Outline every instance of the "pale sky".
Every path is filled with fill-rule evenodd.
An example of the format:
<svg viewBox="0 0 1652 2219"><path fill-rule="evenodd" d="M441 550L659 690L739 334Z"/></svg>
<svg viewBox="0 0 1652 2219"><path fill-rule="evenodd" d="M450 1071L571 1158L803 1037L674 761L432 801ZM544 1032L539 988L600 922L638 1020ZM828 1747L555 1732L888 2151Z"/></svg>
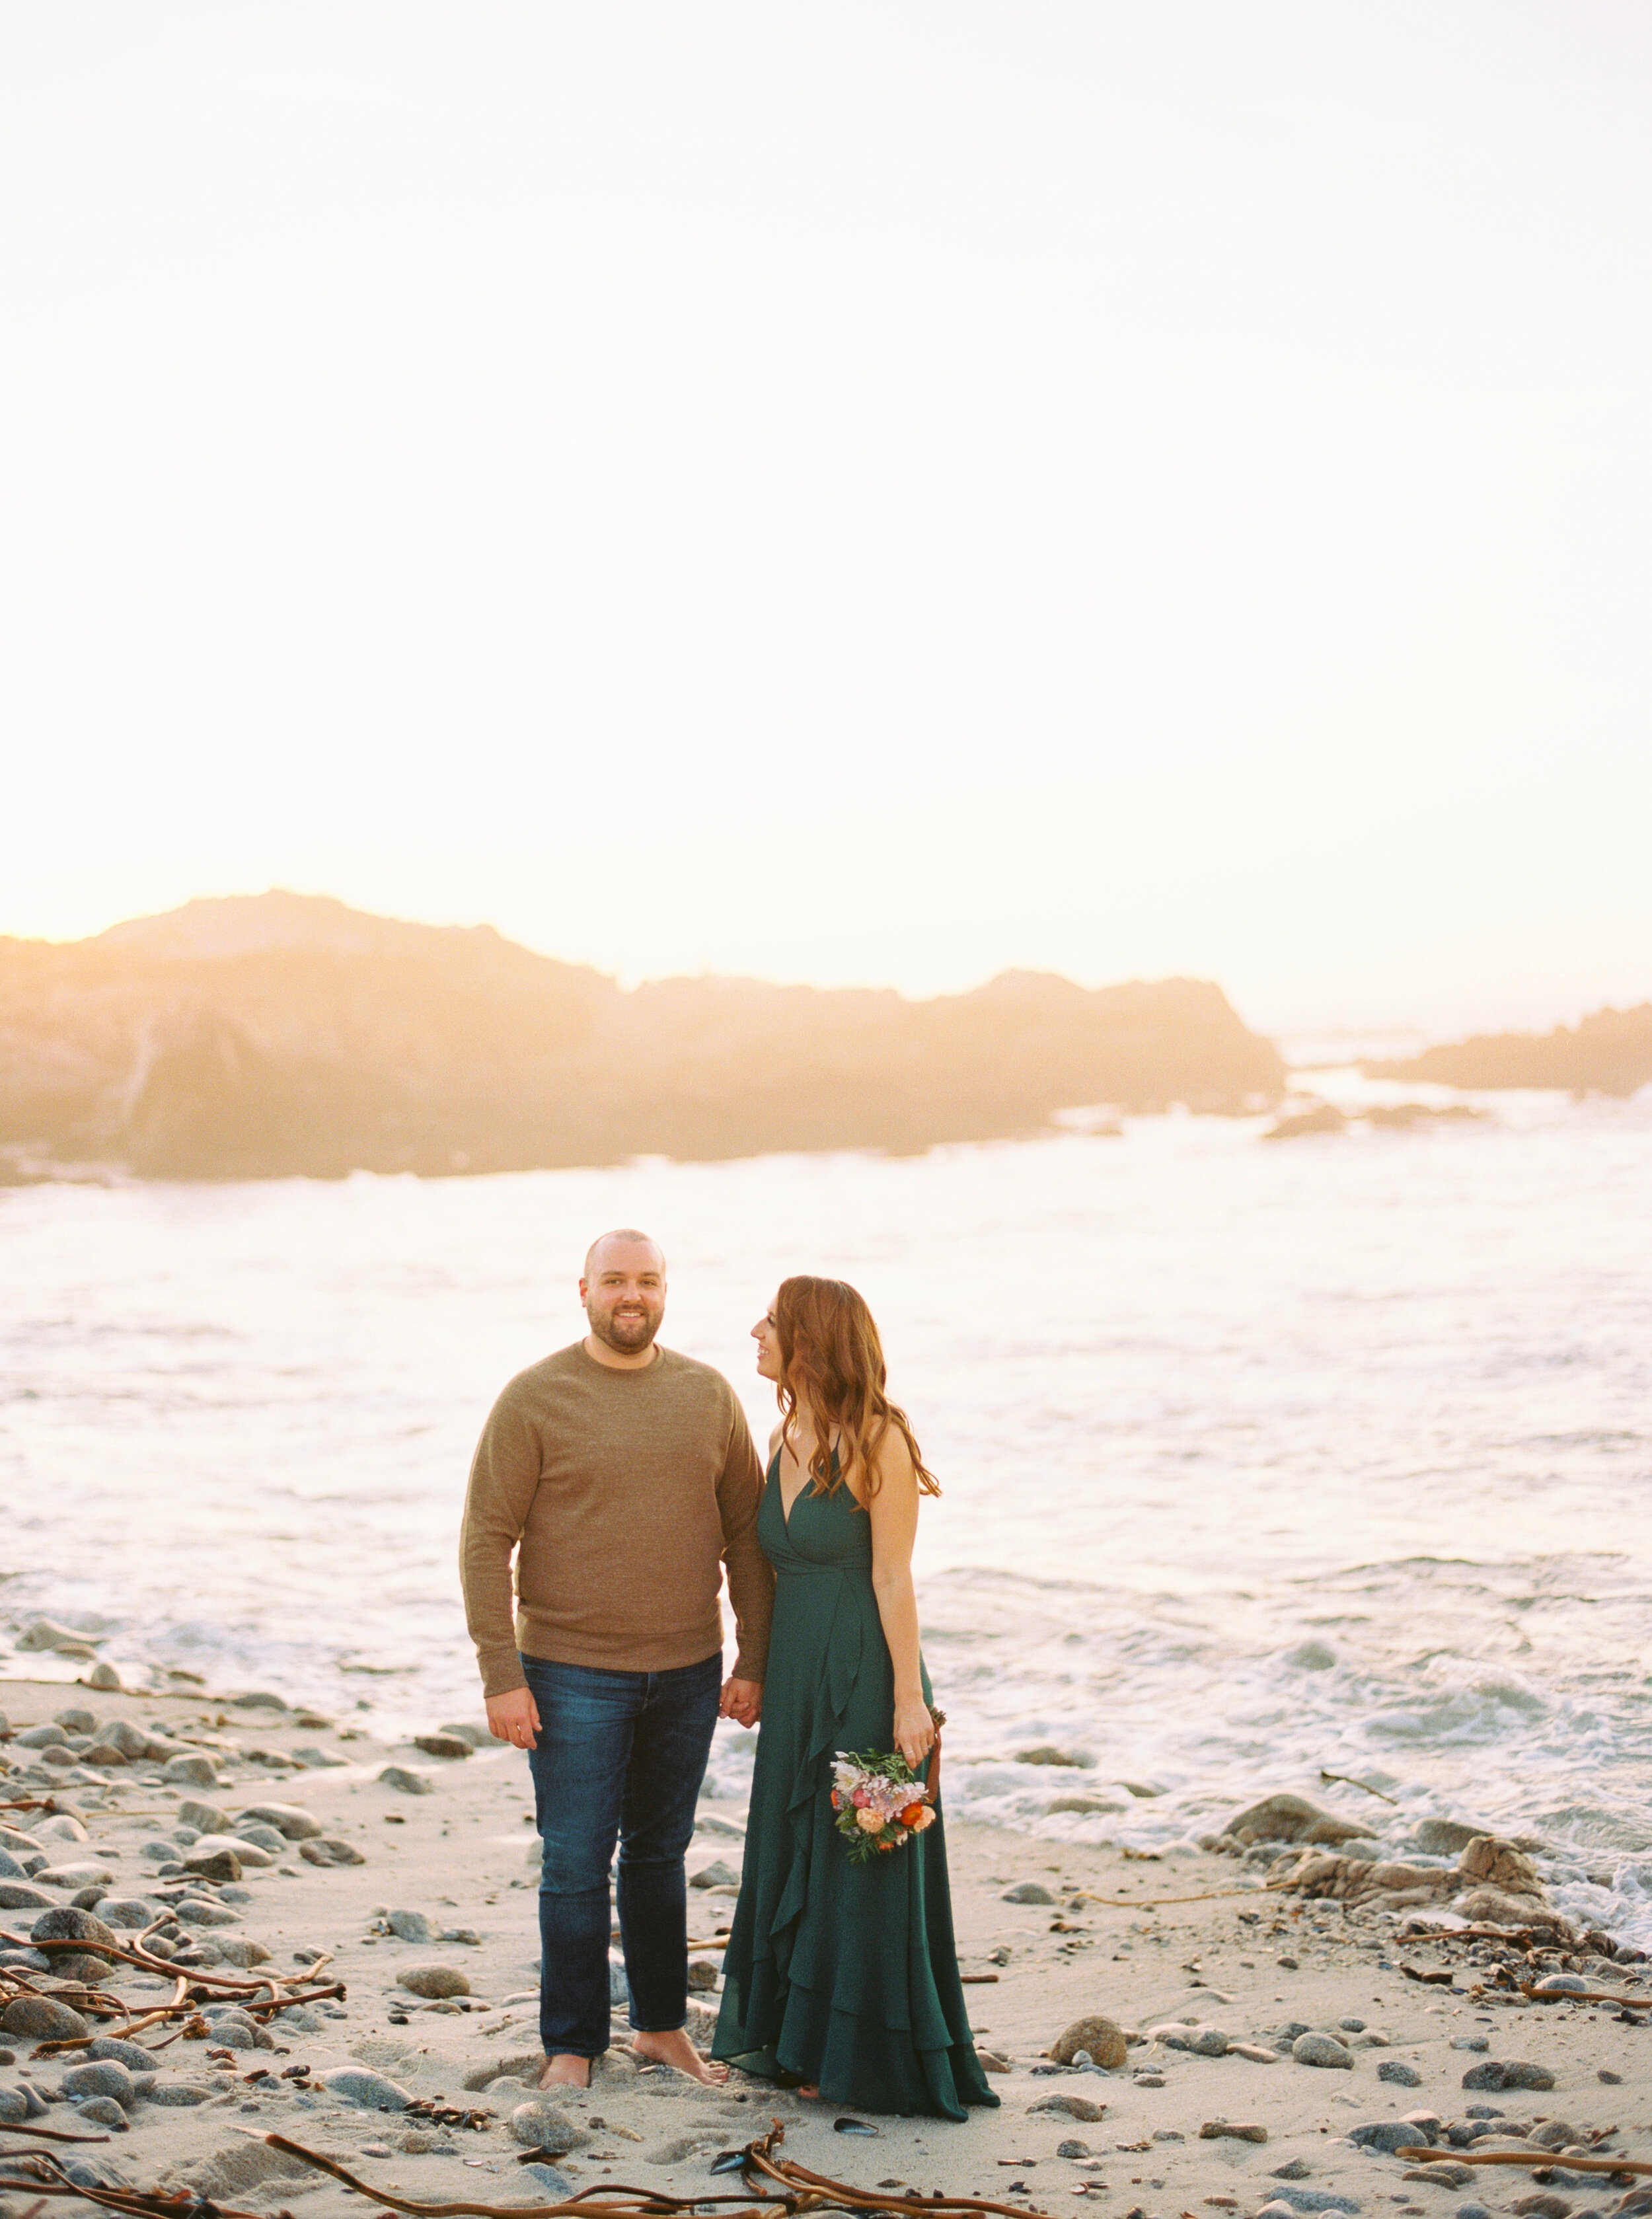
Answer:
<svg viewBox="0 0 1652 2219"><path fill-rule="evenodd" d="M1096 982L1180 972L1218 979L1254 1022L1542 1021L1651 994L1652 8L1530 0L6 0L0 6L0 931L67 938L198 895L290 886L433 922L487 920L539 949L636 978L699 968L933 992L1022 964Z"/></svg>

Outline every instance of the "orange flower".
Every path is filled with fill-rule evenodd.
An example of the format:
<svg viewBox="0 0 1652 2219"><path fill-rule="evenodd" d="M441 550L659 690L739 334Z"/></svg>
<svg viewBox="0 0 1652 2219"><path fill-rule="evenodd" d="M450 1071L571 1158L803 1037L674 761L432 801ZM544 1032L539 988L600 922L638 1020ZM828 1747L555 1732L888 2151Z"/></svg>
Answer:
<svg viewBox="0 0 1652 2219"><path fill-rule="evenodd" d="M902 1810L898 1815L900 1823L910 1829L918 1828L923 1822L923 1814L928 1806L921 1802L914 1802Z"/></svg>
<svg viewBox="0 0 1652 2219"><path fill-rule="evenodd" d="M890 1853L895 1845L891 1841L881 1841L876 1845L880 1853Z"/></svg>

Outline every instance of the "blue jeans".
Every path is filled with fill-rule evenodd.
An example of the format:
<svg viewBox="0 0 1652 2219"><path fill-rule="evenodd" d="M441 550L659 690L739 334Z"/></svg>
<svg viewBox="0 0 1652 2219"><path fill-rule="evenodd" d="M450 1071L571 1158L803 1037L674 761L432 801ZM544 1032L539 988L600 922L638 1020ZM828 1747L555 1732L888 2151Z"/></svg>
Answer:
<svg viewBox="0 0 1652 2219"><path fill-rule="evenodd" d="M530 1756L543 1857L539 1905L542 1949L540 2029L544 2053L596 2057L609 2042L609 1868L619 1842L617 1902L633 2029L663 2032L683 2027L686 2014L686 1896L684 1862L717 1718L722 1677L722 1657L716 1654L694 1665L658 1673L604 1670L523 1656L520 1660L540 1717L539 1734Z"/></svg>

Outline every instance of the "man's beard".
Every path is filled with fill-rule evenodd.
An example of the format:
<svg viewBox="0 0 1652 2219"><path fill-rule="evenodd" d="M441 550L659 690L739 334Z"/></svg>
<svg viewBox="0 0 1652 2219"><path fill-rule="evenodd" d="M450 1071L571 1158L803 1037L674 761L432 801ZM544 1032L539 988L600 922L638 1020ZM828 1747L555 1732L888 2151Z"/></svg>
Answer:
<svg viewBox="0 0 1652 2219"><path fill-rule="evenodd" d="M637 1316L610 1315L601 1318L593 1312L587 1312L592 1329L598 1338L618 1353L636 1354L650 1345L662 1320L661 1316L651 1316L645 1313Z"/></svg>

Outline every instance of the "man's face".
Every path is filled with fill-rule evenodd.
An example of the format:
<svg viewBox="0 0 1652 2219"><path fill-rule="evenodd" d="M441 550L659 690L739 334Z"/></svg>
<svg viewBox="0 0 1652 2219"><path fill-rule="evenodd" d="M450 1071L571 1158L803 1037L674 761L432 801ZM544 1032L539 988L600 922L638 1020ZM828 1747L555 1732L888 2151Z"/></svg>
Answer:
<svg viewBox="0 0 1652 2219"><path fill-rule="evenodd" d="M634 1356L650 1346L662 1321L667 1291L661 1255L651 1243L609 1241L602 1244L590 1260L590 1277L580 1280L580 1292L593 1335L617 1352Z"/></svg>

